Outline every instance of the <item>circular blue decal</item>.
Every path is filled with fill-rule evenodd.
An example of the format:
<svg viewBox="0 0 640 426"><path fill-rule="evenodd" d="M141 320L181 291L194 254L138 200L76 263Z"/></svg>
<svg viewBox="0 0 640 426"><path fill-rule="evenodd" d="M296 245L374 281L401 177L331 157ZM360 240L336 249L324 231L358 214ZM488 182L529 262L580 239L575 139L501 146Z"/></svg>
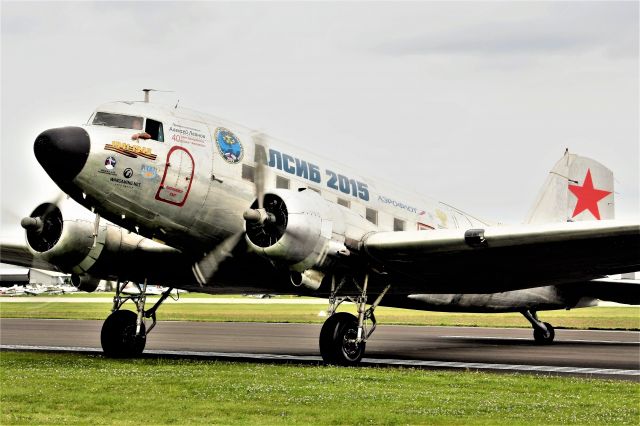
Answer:
<svg viewBox="0 0 640 426"><path fill-rule="evenodd" d="M241 161L243 154L243 148L239 139L228 129L220 127L216 129L214 137L219 151L223 158L228 162L232 164L236 164Z"/></svg>

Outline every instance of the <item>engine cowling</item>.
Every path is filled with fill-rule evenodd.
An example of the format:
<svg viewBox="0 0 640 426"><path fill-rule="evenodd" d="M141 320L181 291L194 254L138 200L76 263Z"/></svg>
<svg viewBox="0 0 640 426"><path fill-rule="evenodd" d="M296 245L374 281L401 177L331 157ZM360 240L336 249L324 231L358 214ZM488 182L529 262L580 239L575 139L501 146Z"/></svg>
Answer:
<svg viewBox="0 0 640 426"><path fill-rule="evenodd" d="M44 203L37 207L32 213L30 218L23 219L22 223L26 230L26 237L29 249L35 257L58 267L61 271L72 274L72 284L85 291L94 291L99 279L126 280L141 282L148 279L169 284L171 280L184 282L191 279L189 262L178 250L153 241L137 234L111 224L102 224L96 229L93 222L81 219L64 219L60 208L50 203Z"/></svg>
<svg viewBox="0 0 640 426"><path fill-rule="evenodd" d="M286 190L273 190L265 194L263 206L266 213L272 218L268 221L246 222L246 237L248 245L261 255L277 263L286 265L290 270L302 273L310 269L321 270L329 268L336 258L350 254L346 241L358 241L367 233L376 229L374 225L353 211L326 200L314 191L308 190L297 192ZM251 208L257 209L257 201Z"/></svg>

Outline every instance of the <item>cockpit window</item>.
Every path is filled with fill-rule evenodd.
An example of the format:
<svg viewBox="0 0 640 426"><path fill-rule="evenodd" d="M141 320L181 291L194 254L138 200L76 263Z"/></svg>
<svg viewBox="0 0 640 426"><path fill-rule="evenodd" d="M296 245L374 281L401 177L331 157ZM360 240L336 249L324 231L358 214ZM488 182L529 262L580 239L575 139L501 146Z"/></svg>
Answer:
<svg viewBox="0 0 640 426"><path fill-rule="evenodd" d="M164 142L163 126L162 123L151 119L146 119L145 132L151 136L151 139L156 140L160 142Z"/></svg>
<svg viewBox="0 0 640 426"><path fill-rule="evenodd" d="M141 117L103 112L97 112L93 120L92 124L110 127L130 129L142 130L143 118Z"/></svg>

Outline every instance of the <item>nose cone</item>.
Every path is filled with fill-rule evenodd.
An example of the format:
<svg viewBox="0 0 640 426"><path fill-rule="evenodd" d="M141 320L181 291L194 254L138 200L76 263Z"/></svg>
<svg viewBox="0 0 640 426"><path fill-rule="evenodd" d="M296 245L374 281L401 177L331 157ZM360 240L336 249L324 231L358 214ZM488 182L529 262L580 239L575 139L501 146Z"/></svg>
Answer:
<svg viewBox="0 0 640 426"><path fill-rule="evenodd" d="M90 139L88 133L83 129L79 127L65 127L46 130L37 137L34 144L34 151L36 158L48 174L56 183L63 184L71 182L83 168L89 155L90 149Z"/></svg>

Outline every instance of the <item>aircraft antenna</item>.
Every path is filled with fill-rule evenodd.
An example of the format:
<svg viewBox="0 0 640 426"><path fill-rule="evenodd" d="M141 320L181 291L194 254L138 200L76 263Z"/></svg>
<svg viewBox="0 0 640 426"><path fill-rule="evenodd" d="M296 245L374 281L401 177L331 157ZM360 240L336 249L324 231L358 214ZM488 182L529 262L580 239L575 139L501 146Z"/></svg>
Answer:
<svg viewBox="0 0 640 426"><path fill-rule="evenodd" d="M174 91L170 90L166 90L152 89L142 89L142 90L144 93L144 101L145 103L149 103L150 96L150 92L152 91L157 92L171 93Z"/></svg>

